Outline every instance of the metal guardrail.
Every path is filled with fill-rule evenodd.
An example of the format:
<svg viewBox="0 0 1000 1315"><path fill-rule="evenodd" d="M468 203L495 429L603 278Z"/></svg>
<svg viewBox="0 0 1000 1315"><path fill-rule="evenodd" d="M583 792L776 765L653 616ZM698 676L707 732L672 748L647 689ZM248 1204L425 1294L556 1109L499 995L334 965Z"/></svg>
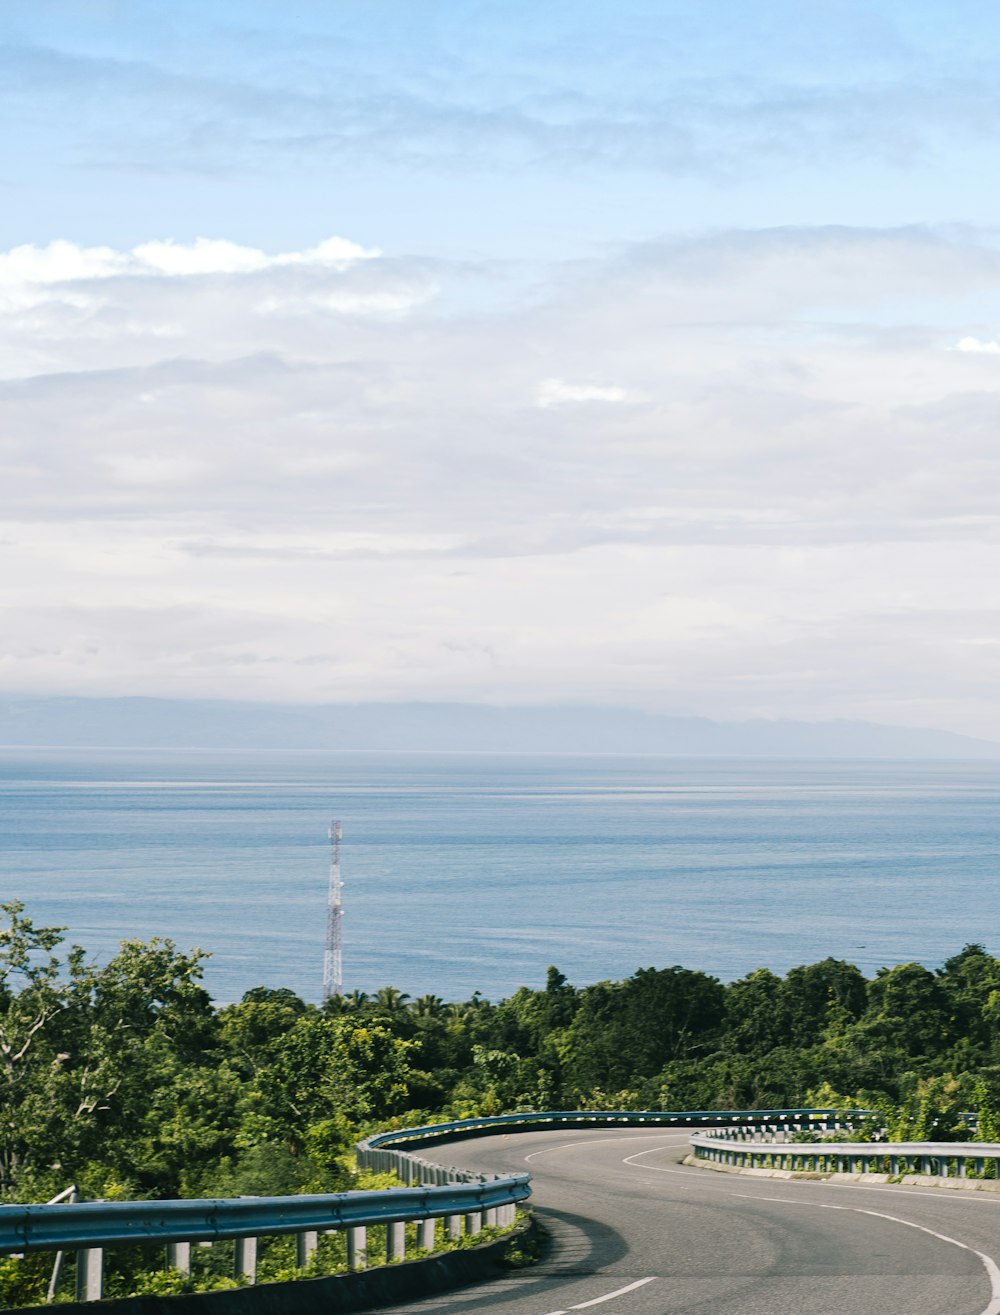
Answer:
<svg viewBox="0 0 1000 1315"><path fill-rule="evenodd" d="M435 1220L444 1218L449 1237L479 1233L483 1227L512 1225L517 1203L530 1197L530 1175L496 1177L436 1163L413 1154L405 1147L491 1129L519 1131L557 1126L728 1126L731 1133L754 1130L776 1132L801 1127L840 1127L837 1110L798 1109L741 1111L530 1111L447 1122L373 1135L357 1145L358 1166L378 1171L395 1170L407 1186L388 1190L304 1196L0 1206L0 1255L45 1251L76 1251L77 1300L99 1300L103 1285L103 1248L157 1242L166 1244L168 1264L189 1274L191 1243L235 1240L234 1272L252 1284L256 1276L257 1241L260 1236L295 1234L297 1265L306 1266L315 1250L320 1231L346 1232L348 1269L361 1269L369 1263L367 1228L385 1225L387 1262L404 1257L406 1222L417 1223L417 1248L430 1251L435 1247Z"/></svg>
<svg viewBox="0 0 1000 1315"><path fill-rule="evenodd" d="M780 1169L795 1172L905 1175L914 1173L937 1177L984 1177L989 1171L993 1177L1000 1177L1000 1143L956 1142L816 1142L781 1143L775 1140L734 1139L730 1134L692 1134L690 1141L695 1157L726 1166L742 1168Z"/></svg>
<svg viewBox="0 0 1000 1315"><path fill-rule="evenodd" d="M405 1148L472 1133L508 1130L518 1132L562 1126L576 1128L612 1125L685 1127L726 1124L745 1131L755 1128L774 1131L798 1129L805 1125L826 1130L850 1126L841 1119L862 1117L863 1112L841 1112L817 1109L717 1111L525 1111L512 1114L485 1116L391 1131L370 1136L356 1146L358 1166L377 1172L394 1171L404 1183L472 1182L481 1180L482 1176L451 1166L445 1167L422 1158Z"/></svg>
<svg viewBox="0 0 1000 1315"><path fill-rule="evenodd" d="M437 1188L405 1188L337 1194L250 1198L124 1202L88 1202L56 1206L9 1206L0 1208L0 1254L176 1241L212 1241L258 1235L287 1234L436 1218L484 1211L525 1199L530 1193L527 1174L468 1185L464 1184Z"/></svg>
<svg viewBox="0 0 1000 1315"><path fill-rule="evenodd" d="M75 1251L77 1301L99 1300L103 1289L103 1249L109 1246L166 1243L168 1265L190 1274L192 1243L235 1239L234 1273L252 1284L256 1278L257 1241L260 1236L295 1234L297 1265L305 1267L315 1252L320 1232L346 1232L348 1270L360 1270L369 1264L367 1228L384 1224L386 1232L385 1261L391 1263L405 1257L405 1223L416 1223L416 1244L419 1250L435 1250L435 1221L443 1218L450 1238L479 1233L484 1227L513 1225L517 1203L530 1197L530 1175L484 1177L469 1175L469 1181L454 1182L447 1178L441 1185L319 1195L247 1198L0 1206L0 1255L47 1251Z"/></svg>
<svg viewBox="0 0 1000 1315"><path fill-rule="evenodd" d="M526 1130L561 1125L578 1126L600 1126L617 1123L628 1126L662 1125L677 1126L769 1125L799 1127L804 1123L838 1128L867 1115L867 1111L839 1111L832 1109L799 1109L777 1110L717 1111L525 1111L502 1115L486 1116L391 1131L374 1135L359 1143L358 1150L363 1153L383 1148L397 1148L413 1142L424 1142L492 1129ZM365 1160L366 1167L377 1167L375 1162Z"/></svg>

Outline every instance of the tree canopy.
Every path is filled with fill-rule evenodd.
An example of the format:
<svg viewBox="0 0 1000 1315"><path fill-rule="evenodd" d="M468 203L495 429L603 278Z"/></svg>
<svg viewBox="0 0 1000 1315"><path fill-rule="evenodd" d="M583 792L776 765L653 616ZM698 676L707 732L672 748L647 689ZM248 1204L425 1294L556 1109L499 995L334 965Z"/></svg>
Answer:
<svg viewBox="0 0 1000 1315"><path fill-rule="evenodd" d="M162 940L126 941L103 967L63 941L62 928L35 926L19 902L0 905L0 1200L43 1200L75 1181L84 1196L125 1197L338 1190L352 1183L347 1152L354 1139L372 1128L517 1109L786 1107L839 1100L881 1109L893 1127L947 1134L959 1108L979 1110L982 1128L1000 1128L1000 960L970 944L934 971L915 963L892 966L867 979L854 965L830 958L779 975L762 967L729 984L686 967L641 968L627 979L576 987L554 966L539 989L523 987L498 1004L481 998L449 1002L429 993L412 999L398 986L336 997L319 1008L284 989L254 987L237 1003L215 1008L201 983L205 955Z"/></svg>

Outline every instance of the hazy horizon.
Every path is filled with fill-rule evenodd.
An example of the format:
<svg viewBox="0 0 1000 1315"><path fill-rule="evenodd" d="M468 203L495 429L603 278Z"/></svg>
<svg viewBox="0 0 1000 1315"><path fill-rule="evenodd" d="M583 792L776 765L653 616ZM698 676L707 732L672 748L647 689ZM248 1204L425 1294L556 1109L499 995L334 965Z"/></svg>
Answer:
<svg viewBox="0 0 1000 1315"><path fill-rule="evenodd" d="M0 701L0 747L203 749L247 748L273 751L330 748L376 751L626 755L678 757L948 759L1000 757L1000 744L929 728L896 727L843 719L821 722L769 719L728 722L703 717L649 714L637 709L562 704L509 706L461 703L266 704L224 700L98 699L55 697Z"/></svg>

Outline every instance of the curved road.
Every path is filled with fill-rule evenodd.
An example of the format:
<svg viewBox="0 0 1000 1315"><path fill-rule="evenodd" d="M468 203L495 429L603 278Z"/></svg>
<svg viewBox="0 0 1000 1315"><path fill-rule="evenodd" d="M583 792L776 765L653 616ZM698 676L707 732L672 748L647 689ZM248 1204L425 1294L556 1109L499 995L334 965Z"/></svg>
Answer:
<svg viewBox="0 0 1000 1315"><path fill-rule="evenodd" d="M424 1153L440 1161L492 1172L529 1170L533 1176L533 1204L554 1239L544 1263L490 1283L391 1308L396 1314L455 1315L473 1311L504 1315L787 1315L1000 1315L1000 1196L927 1188L855 1185L770 1179L684 1167L688 1132L596 1129L534 1132L455 1140Z"/></svg>

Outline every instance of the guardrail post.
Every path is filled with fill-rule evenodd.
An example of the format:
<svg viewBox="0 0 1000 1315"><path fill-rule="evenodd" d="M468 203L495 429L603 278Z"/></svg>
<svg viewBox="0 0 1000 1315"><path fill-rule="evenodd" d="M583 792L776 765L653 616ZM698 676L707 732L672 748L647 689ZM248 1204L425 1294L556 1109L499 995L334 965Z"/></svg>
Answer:
<svg viewBox="0 0 1000 1315"><path fill-rule="evenodd" d="M244 1278L248 1284L256 1283L257 1257L257 1237L239 1237L235 1239L234 1258L234 1274L237 1279Z"/></svg>
<svg viewBox="0 0 1000 1315"><path fill-rule="evenodd" d="M482 1217L480 1212L470 1212L464 1216L464 1230L467 1235L474 1235L481 1231L482 1225Z"/></svg>
<svg viewBox="0 0 1000 1315"><path fill-rule="evenodd" d="M432 1253L435 1249L436 1241L435 1218L426 1218L417 1223L417 1249Z"/></svg>
<svg viewBox="0 0 1000 1315"><path fill-rule="evenodd" d="M186 1277L191 1275L191 1242L180 1241L166 1244L166 1263L167 1267L178 1271Z"/></svg>
<svg viewBox="0 0 1000 1315"><path fill-rule="evenodd" d="M363 1226L354 1226L347 1229L347 1248L348 1270L353 1271L361 1270L367 1267L367 1228Z"/></svg>
<svg viewBox="0 0 1000 1315"><path fill-rule="evenodd" d="M459 1215L448 1215L446 1222L448 1235L450 1239L457 1240L462 1236L462 1230L463 1216Z"/></svg>
<svg viewBox="0 0 1000 1315"><path fill-rule="evenodd" d="M76 1301L87 1302L101 1300L103 1293L103 1250L99 1248L87 1248L76 1251Z"/></svg>
<svg viewBox="0 0 1000 1315"><path fill-rule="evenodd" d="M53 1267L48 1286L46 1298L46 1304L53 1304L61 1277L65 1253L61 1249L55 1253Z"/></svg>
<svg viewBox="0 0 1000 1315"><path fill-rule="evenodd" d="M394 1221L386 1224L386 1262L391 1263L403 1259L405 1255L405 1223L401 1221Z"/></svg>
<svg viewBox="0 0 1000 1315"><path fill-rule="evenodd" d="M305 1268L309 1266L315 1253L318 1242L318 1233L311 1230L296 1234L296 1267Z"/></svg>

